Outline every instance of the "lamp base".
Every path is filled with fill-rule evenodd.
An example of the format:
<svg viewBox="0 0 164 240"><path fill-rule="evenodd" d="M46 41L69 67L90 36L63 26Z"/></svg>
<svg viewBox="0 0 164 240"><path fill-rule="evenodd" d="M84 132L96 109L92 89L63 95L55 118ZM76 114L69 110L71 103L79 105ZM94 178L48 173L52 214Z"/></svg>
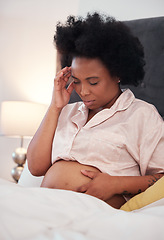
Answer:
<svg viewBox="0 0 164 240"><path fill-rule="evenodd" d="M21 166L19 165L15 167L14 167L11 172L11 174L13 178L17 183L19 179L24 168L24 167L22 164Z"/></svg>
<svg viewBox="0 0 164 240"><path fill-rule="evenodd" d="M21 147L19 149L18 147L15 151L14 153L13 151L12 157L14 162L17 163L17 166L12 169L11 174L13 178L17 183L19 179L23 170L25 161L26 161L26 156L27 150L25 148Z"/></svg>

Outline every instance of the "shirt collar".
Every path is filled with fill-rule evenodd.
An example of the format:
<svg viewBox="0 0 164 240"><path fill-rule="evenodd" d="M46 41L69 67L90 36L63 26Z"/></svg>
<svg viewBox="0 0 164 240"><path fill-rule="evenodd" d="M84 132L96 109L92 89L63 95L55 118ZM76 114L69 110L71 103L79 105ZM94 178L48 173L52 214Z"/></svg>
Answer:
<svg viewBox="0 0 164 240"><path fill-rule="evenodd" d="M122 93L118 98L110 109L112 109L116 111L119 111L127 109L131 103L132 103L135 98L135 97L131 90L129 89L122 89ZM83 103L79 106L78 111L85 113L86 111L88 114L88 109L85 105L84 103Z"/></svg>
<svg viewBox="0 0 164 240"><path fill-rule="evenodd" d="M107 108L101 111L96 114L96 117L94 117L83 127L85 128L89 128L99 124L102 122L103 122L115 114L116 112L126 110L131 104L134 101L135 97L133 93L132 93L130 89L124 89L122 93L115 102L110 109ZM79 125L78 123L79 121L85 123L83 122L87 120L88 113L88 109L85 105L84 103L81 103L78 109L79 112L71 119L75 121L76 118L76 124ZM83 114L83 121L78 118L80 118L82 117Z"/></svg>
<svg viewBox="0 0 164 240"><path fill-rule="evenodd" d="M121 111L126 109L130 106L133 101L134 101L135 97L134 95L130 89L124 89L123 88L122 93L119 97L115 102L111 108L112 109L116 111Z"/></svg>
<svg viewBox="0 0 164 240"><path fill-rule="evenodd" d="M82 101L80 107L79 105L78 111L84 113L88 113L88 109L89 110Z"/></svg>

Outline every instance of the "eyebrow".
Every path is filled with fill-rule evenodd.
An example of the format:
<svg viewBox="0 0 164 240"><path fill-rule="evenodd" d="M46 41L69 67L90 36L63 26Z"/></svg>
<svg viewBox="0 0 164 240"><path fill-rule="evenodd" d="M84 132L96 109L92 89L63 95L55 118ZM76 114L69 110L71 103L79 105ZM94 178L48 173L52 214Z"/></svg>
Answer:
<svg viewBox="0 0 164 240"><path fill-rule="evenodd" d="M95 79L99 79L99 77L93 76L91 77L87 77L86 80ZM79 79L72 75L71 76L71 77L77 80L79 80Z"/></svg>

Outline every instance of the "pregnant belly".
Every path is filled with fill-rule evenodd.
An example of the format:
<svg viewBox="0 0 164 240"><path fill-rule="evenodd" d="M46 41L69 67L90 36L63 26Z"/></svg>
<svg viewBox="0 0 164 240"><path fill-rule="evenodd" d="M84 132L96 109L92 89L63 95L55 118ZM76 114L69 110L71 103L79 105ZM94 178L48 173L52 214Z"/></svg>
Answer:
<svg viewBox="0 0 164 240"><path fill-rule="evenodd" d="M85 165L79 163L75 161L67 161L62 160L58 161L51 166L47 172L42 182L41 187L53 188L58 189L62 189L76 191L78 187L79 187L84 184L85 184L92 180L91 179L83 175L81 172L82 169L91 170L96 172L100 172L96 167Z"/></svg>
<svg viewBox="0 0 164 240"><path fill-rule="evenodd" d="M41 187L45 187L49 188L60 189L68 190L77 191L78 188L84 184L89 183L87 182L92 181L91 179L83 175L81 172L82 169L95 171L96 172L100 172L96 167L85 165L78 163L79 162L69 161L59 160L50 167L45 176L42 182ZM118 209L125 203L125 199L120 195L114 195L114 196L106 201L109 205L113 207Z"/></svg>

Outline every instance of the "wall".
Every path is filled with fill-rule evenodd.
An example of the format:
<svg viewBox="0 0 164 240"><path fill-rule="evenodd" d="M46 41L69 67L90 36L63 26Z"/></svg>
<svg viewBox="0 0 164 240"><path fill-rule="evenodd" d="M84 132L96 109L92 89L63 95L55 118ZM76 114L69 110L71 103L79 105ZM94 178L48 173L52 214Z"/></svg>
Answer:
<svg viewBox="0 0 164 240"><path fill-rule="evenodd" d="M155 17L160 16L164 16L164 1L162 0L95 0L81 0L79 4L79 7L78 12L80 15L84 15L89 11L94 11L96 10L105 13L109 14L119 20L129 20L143 18Z"/></svg>
<svg viewBox="0 0 164 240"><path fill-rule="evenodd" d="M72 0L70 1L64 0L0 0L0 82L0 102L7 100L30 101L48 104L51 98L53 83L56 67L56 54L53 42L53 37L57 21L64 19L70 14L76 14L79 5L77 0ZM16 147L20 147L20 139L16 138L8 138L0 135L0 177L12 180L10 173L11 168L15 166L11 156ZM27 147L30 139L26 139L24 143L24 147Z"/></svg>
<svg viewBox="0 0 164 240"><path fill-rule="evenodd" d="M76 14L85 15L89 11L99 10L99 11L110 14L120 20L125 20L160 16L164 15L164 1L162 0L104 0L59 0L0 0L0 54L0 103L5 100L19 100L39 102L48 104L51 98L51 95L56 66L56 52L53 45L53 37L57 20L65 20L68 14L78 15ZM13 180L10 175L11 168L15 165L11 158L11 155L14 149L20 145L20 140L15 138L8 138L0 135L0 176L9 180ZM26 139L24 146L27 147L30 139Z"/></svg>

